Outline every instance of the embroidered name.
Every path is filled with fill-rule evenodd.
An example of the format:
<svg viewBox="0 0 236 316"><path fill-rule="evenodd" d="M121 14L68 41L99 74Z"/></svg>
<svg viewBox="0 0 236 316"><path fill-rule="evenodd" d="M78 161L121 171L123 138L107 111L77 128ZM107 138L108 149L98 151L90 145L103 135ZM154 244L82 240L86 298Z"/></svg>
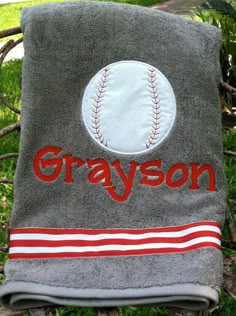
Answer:
<svg viewBox="0 0 236 316"><path fill-rule="evenodd" d="M113 199L119 202L125 202L129 197L131 193L136 173L139 172L143 176L139 183L141 185L145 185L155 187L159 186L164 183L170 188L175 189L179 188L186 184L187 181L191 180L190 190L196 190L200 189L198 182L200 176L205 172L208 176L208 185L206 189L208 191L213 192L217 191L216 186L216 179L215 172L212 166L208 164L201 165L195 162L189 164L189 166L183 163L177 163L170 167L166 174L161 170L162 166L162 160L153 160L141 164L135 161L130 161L128 174L124 171L119 160L114 161L110 164L105 160L100 158L83 160L72 156L72 154L65 154L61 157L59 156L62 152L62 148L51 146L47 146L40 150L35 156L33 164L35 175L41 180L45 182L51 182L57 179L61 172L64 164L65 166L65 174L64 183L73 183L74 181L72 171L73 167L79 168L86 167L88 168L88 181L92 184L98 184L100 183ZM123 194L118 194L116 188L112 182L112 169L117 173L124 188ZM55 167L52 173L48 175L46 172L48 167ZM53 154L54 158L48 159L43 157L48 154ZM181 176L176 180L174 175L181 173Z"/></svg>

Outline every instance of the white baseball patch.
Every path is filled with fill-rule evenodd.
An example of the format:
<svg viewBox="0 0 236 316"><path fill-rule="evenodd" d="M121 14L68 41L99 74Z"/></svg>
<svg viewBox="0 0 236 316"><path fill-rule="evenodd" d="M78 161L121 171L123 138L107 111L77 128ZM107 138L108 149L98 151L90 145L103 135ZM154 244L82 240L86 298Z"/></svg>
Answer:
<svg viewBox="0 0 236 316"><path fill-rule="evenodd" d="M146 63L135 61L122 61L108 65L99 71L90 81L85 90L82 102L82 114L85 125L91 137L100 145L110 151L121 154L139 154L153 149L161 143L166 138L173 126L176 114L176 104L175 95L169 82L165 76L156 68Z"/></svg>

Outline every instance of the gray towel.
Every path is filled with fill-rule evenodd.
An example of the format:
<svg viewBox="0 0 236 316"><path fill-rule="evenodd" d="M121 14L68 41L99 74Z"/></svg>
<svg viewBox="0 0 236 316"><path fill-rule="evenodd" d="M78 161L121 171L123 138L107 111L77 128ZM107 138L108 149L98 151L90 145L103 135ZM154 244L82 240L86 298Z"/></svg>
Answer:
<svg viewBox="0 0 236 316"><path fill-rule="evenodd" d="M152 9L120 4L93 2L48 4L24 9L21 22L24 38L25 57L23 66L22 129L20 152L15 178L14 207L10 225L11 235L9 258L6 265L6 281L0 290L1 302L13 308L23 308L57 304L81 306L97 306L162 304L196 310L210 308L217 304L223 274L220 234L224 219L226 183L222 165L221 112L218 88L220 77L219 54L221 34L216 28Z"/></svg>

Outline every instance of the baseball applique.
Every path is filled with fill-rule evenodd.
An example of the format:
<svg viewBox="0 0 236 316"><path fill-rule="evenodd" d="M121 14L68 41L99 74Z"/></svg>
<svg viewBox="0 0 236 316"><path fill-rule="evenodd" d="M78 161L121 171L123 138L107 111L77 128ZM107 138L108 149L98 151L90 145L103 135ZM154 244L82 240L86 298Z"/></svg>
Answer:
<svg viewBox="0 0 236 316"><path fill-rule="evenodd" d="M153 149L161 143L166 138L173 126L176 115L176 103L174 91L166 77L156 68L146 63L135 61L121 61L109 65L100 70L90 81L85 91L82 102L82 114L85 125L90 135L96 143L110 151L121 154L139 154Z"/></svg>

